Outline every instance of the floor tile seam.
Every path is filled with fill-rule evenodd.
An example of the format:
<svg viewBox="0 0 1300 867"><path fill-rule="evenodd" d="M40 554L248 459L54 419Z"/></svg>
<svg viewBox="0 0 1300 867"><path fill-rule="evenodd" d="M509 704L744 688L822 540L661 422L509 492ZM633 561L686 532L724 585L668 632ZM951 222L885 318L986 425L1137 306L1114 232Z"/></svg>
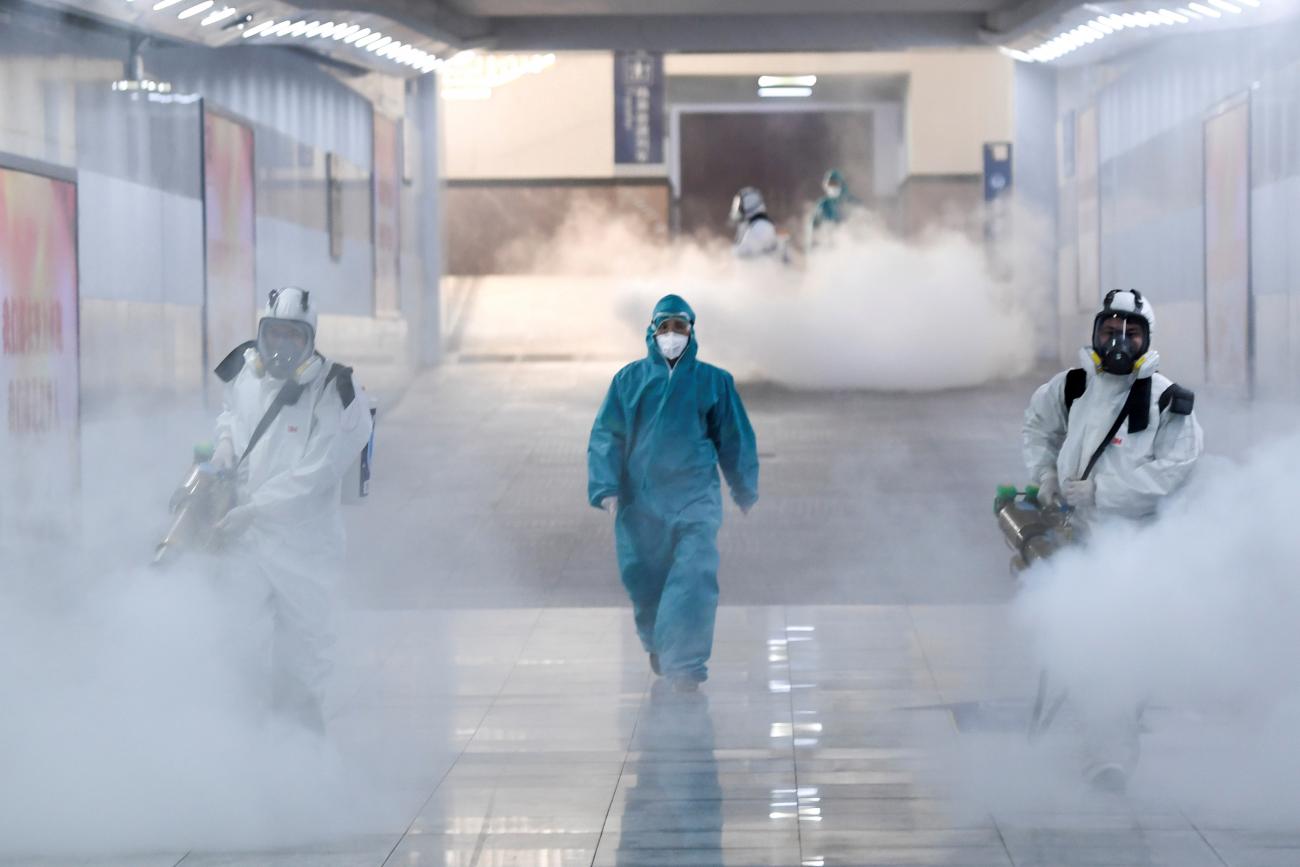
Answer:
<svg viewBox="0 0 1300 867"><path fill-rule="evenodd" d="M424 811L433 800L442 785L450 775L467 752L483 723L501 697L508 682L518 665L518 660L524 653L539 624L546 609L538 608L535 613L526 638L521 644L519 653L493 699L484 710L475 726L474 733L467 739L454 759L435 783L429 795L416 811L414 815L379 866L386 867L403 841L410 835L411 829Z"/></svg>
<svg viewBox="0 0 1300 867"><path fill-rule="evenodd" d="M1183 818L1214 856L1217 861L1224 867L1232 867L1229 863L1219 851L1217 847L1211 842L1199 826L1181 809L1179 809L1179 815Z"/></svg>
<svg viewBox="0 0 1300 867"><path fill-rule="evenodd" d="M643 708L648 700L652 682L650 682L643 691L634 722L628 738L628 746L611 794L597 839L592 851L591 867L595 867L595 863L608 826L610 817L626 772L635 743L635 736L641 717ZM622 831L620 826L620 835Z"/></svg>
<svg viewBox="0 0 1300 867"><path fill-rule="evenodd" d="M991 813L989 815L998 839L1007 857L1009 864L1013 867L1018 867L1015 857L1008 844L1002 828L996 816Z"/></svg>
<svg viewBox="0 0 1300 867"><path fill-rule="evenodd" d="M928 651L922 638L922 634L917 625L913 612L913 603L906 603L903 607L906 613L912 631L916 638L916 644L931 680L931 688L937 690L942 697L947 697L940 685Z"/></svg>

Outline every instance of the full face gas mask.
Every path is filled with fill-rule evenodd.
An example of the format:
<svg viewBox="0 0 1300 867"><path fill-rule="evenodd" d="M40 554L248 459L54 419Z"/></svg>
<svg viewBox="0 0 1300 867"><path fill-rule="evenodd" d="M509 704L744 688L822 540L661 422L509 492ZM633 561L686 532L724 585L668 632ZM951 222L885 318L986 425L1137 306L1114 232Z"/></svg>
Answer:
<svg viewBox="0 0 1300 867"><path fill-rule="evenodd" d="M760 191L753 187L744 187L733 198L729 216L732 223L738 223L749 220L756 216L765 212L765 204Z"/></svg>
<svg viewBox="0 0 1300 867"><path fill-rule="evenodd" d="M1092 348L1101 370L1107 373L1123 376L1131 374L1150 347L1150 324L1143 312L1144 299L1137 291L1113 292L1108 294L1102 311L1095 316L1092 340Z"/></svg>
<svg viewBox="0 0 1300 867"><path fill-rule="evenodd" d="M306 321L267 317L260 320L257 341L257 351L268 374L276 380L289 380L302 364L312 356L314 341L314 331Z"/></svg>
<svg viewBox="0 0 1300 867"><path fill-rule="evenodd" d="M314 342L317 317L308 292L298 287L286 287L270 291L259 325L256 346L263 368L274 379L287 380L293 377L304 363L311 359L314 353Z"/></svg>

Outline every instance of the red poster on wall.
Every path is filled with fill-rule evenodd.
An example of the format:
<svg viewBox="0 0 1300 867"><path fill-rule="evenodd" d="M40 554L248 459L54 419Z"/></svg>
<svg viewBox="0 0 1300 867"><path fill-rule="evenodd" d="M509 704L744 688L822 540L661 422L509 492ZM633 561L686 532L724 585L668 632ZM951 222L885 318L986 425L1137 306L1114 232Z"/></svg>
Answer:
<svg viewBox="0 0 1300 867"><path fill-rule="evenodd" d="M64 523L79 485L79 382L77 212L75 183L0 166L0 455L0 537L50 530Z"/></svg>
<svg viewBox="0 0 1300 867"><path fill-rule="evenodd" d="M374 254L375 258L375 313L397 313L400 308L399 264L400 260L400 223L398 126L395 122L376 112L374 116L373 133Z"/></svg>
<svg viewBox="0 0 1300 867"><path fill-rule="evenodd" d="M255 225L254 137L252 127L206 109L203 114L204 132L204 202L206 257L205 326L206 363L209 370L236 346L254 336L257 312Z"/></svg>

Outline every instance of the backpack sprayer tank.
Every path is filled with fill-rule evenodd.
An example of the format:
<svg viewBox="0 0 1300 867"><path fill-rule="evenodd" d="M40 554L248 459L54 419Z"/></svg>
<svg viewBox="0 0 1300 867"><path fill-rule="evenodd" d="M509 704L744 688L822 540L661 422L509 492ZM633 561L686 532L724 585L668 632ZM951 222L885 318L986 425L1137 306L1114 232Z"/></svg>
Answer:
<svg viewBox="0 0 1300 867"><path fill-rule="evenodd" d="M1071 510L1041 504L1038 499L1038 487L1031 486L1022 491L1013 486L999 486L995 497L994 510L1000 528L1009 547L1015 552L1010 565L1012 574L1017 577L1035 563L1082 539L1082 527L1074 524Z"/></svg>
<svg viewBox="0 0 1300 867"><path fill-rule="evenodd" d="M215 526L235 504L236 491L233 473L220 471L210 463L214 451L210 444L196 446L194 453L194 464L171 500L170 509L174 516L169 531L156 548L153 565L161 565L174 549L213 549L216 543Z"/></svg>

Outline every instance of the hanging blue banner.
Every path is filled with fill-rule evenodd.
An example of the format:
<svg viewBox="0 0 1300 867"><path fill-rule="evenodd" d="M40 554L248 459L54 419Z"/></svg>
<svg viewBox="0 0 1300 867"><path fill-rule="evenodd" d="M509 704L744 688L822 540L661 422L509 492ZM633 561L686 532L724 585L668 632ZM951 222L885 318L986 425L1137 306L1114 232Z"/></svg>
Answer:
<svg viewBox="0 0 1300 867"><path fill-rule="evenodd" d="M619 165L655 165L664 163L664 87L663 58L661 54L638 51L636 52L615 52L615 163Z"/></svg>

